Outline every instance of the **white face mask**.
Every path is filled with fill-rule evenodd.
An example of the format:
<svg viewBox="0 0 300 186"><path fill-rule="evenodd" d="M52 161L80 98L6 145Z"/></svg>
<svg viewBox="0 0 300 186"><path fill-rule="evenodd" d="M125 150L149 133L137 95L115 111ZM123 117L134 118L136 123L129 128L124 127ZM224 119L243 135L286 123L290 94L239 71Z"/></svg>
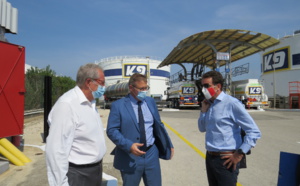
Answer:
<svg viewBox="0 0 300 186"><path fill-rule="evenodd" d="M213 87L205 88L203 86L202 91L204 95L207 100L211 99L215 94L216 93Z"/></svg>

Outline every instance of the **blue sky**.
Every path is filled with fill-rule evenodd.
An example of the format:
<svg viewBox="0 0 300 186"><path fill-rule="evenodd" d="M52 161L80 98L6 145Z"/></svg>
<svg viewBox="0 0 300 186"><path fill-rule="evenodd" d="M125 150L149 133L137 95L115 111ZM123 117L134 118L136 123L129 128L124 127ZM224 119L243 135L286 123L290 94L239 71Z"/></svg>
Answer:
<svg viewBox="0 0 300 186"><path fill-rule="evenodd" d="M48 65L59 75L69 76L75 79L78 68L83 64L108 57L129 55L152 56L164 59L181 40L193 34L205 31L219 29L241 29L264 33L276 38L291 34L296 30L300 29L299 0L254 0L250 1L222 0L202 1L196 0L88 0L6 0L18 9L18 35L6 34L8 41L12 43L26 46L26 63L39 68L44 68ZM259 53L232 64L234 66L246 63L251 63L249 78L258 78L260 71L260 60ZM171 73L175 73L182 68L177 65L171 65Z"/></svg>

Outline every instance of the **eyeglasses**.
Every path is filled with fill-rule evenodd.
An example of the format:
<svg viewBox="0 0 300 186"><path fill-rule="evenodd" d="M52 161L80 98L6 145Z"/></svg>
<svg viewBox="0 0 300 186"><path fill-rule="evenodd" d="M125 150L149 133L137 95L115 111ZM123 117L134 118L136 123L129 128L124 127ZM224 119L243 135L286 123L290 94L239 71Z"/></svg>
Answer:
<svg viewBox="0 0 300 186"><path fill-rule="evenodd" d="M149 86L140 88L136 88L138 87L132 85L134 88L140 91L145 91L150 89L150 87Z"/></svg>
<svg viewBox="0 0 300 186"><path fill-rule="evenodd" d="M214 85L206 84L201 85L205 88L209 88L210 87Z"/></svg>
<svg viewBox="0 0 300 186"><path fill-rule="evenodd" d="M101 81L102 80L92 79L92 81L97 83L98 85L103 86L105 85L105 82ZM99 81L101 82L98 82Z"/></svg>

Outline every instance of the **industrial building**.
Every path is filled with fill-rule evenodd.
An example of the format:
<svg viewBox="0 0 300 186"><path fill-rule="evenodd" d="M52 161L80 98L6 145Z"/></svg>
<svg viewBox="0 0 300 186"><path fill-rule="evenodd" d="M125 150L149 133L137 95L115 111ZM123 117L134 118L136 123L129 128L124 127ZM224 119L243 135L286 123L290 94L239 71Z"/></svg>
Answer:
<svg viewBox="0 0 300 186"><path fill-rule="evenodd" d="M293 35L288 35L284 37L279 39L280 43L261 52L261 66L262 72L261 79L264 85L265 89L265 93L268 95L269 99L272 103L271 107L274 107L274 102L276 102L276 108L300 108L299 100L300 96L300 30L297 31L295 31Z"/></svg>

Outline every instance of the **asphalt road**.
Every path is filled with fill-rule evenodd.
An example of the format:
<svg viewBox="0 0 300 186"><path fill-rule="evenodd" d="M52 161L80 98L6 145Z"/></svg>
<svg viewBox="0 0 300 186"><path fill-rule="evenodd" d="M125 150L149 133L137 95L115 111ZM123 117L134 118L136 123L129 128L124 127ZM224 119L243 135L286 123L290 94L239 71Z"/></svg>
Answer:
<svg viewBox="0 0 300 186"><path fill-rule="evenodd" d="M280 156L281 151L300 154L300 112L284 112L280 111L251 111L249 112L258 125L262 133L262 138L257 141L256 147L252 150L252 154L247 157L247 162L248 168L240 170L239 180L239 185L248 186L273 186L277 185ZM204 186L208 185L206 175L204 153L205 155L205 146L204 141L205 134L198 131L197 121L199 116L199 110L188 109L184 109L179 111L160 111L161 119L166 123L166 127L174 145L175 149L175 155L173 159L166 161L161 159L163 186L181 186L185 185L194 186ZM25 140L24 153L33 161L21 167L10 165L10 169L4 173L0 175L0 185L14 186L18 185L23 186L35 186L48 185L47 181L44 154L42 148L44 144L42 139L43 127L43 119L41 116L38 120L25 122L24 139ZM107 153L104 158L104 172L117 178L120 186L122 183L119 171L113 168L112 164L113 160L113 156L109 155L114 146L106 137ZM105 128L109 111L100 109L100 113L102 116L102 120Z"/></svg>
<svg viewBox="0 0 300 186"><path fill-rule="evenodd" d="M238 185L247 186L277 186L279 166L280 151L300 154L300 126L299 122L300 116L300 112L274 111L271 108L270 111L257 111L253 110L249 111L250 115L254 118L262 133L262 138L257 141L256 147L252 149L252 154L247 156L247 169L240 169ZM173 159L168 161L161 160L161 165L163 181L163 186L180 186L184 185L195 186L204 186L208 185L206 175L204 153L205 155L205 133L200 133L198 129L197 122L199 115L199 110L187 109L183 109L179 111L164 111L160 112L162 121L166 123L166 127L174 145L175 149L175 155ZM109 168L110 174L118 178L121 186L121 181L119 173ZM108 155L105 158L109 166L112 162L112 156ZM114 147L108 139L108 149Z"/></svg>
<svg viewBox="0 0 300 186"><path fill-rule="evenodd" d="M240 185L247 186L255 186L259 185L266 186L273 186L277 185L279 167L280 155L281 151L300 154L300 125L299 121L300 117L300 112L265 111L249 111L250 114L256 122L262 133L262 138L257 141L256 147L252 149L252 154L247 156L247 169L240 169L240 173L238 181ZM205 168L205 161L201 153L201 152L205 154L205 145L204 143L205 133L199 133L197 126L197 120L199 116L199 111L195 110L182 110L178 112L161 112L161 119L168 124L180 134L180 136L169 130L168 131L173 141L176 150L174 159L168 162L162 162L163 176L163 185L203 185L208 185L207 182ZM195 147L193 148L184 141L183 138L192 144ZM200 149L200 153L196 151Z"/></svg>

